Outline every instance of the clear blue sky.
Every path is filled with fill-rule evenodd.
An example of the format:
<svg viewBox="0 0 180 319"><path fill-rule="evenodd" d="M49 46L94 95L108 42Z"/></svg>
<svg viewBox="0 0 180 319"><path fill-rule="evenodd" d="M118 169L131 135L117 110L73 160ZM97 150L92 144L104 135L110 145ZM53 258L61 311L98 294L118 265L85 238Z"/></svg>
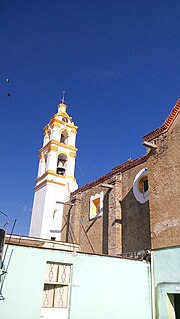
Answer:
<svg viewBox="0 0 180 319"><path fill-rule="evenodd" d="M160 1L132 0L111 1L101 0L29 0L1 0L0 5L0 75L0 106L1 110L0 143L1 147L0 168L1 183L0 190L0 210L9 215L10 225L8 230L10 231L14 218L17 218L15 233L22 234L28 233L32 205L34 181L37 175L38 159L38 150L42 147L43 128L56 111L62 95L62 90L66 90L66 102L68 106L68 112L79 127L77 142L78 152L76 174L79 187L110 171L114 167L130 158L134 159L144 154L145 150L142 144L142 136L161 125L180 96L180 2L165 0ZM10 82L6 83L7 77Z"/></svg>

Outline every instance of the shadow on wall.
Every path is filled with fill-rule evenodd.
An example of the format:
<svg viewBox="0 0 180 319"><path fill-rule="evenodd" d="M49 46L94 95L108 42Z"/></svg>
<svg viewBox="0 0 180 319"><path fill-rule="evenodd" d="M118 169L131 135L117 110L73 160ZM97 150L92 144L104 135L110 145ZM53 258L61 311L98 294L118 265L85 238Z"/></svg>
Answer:
<svg viewBox="0 0 180 319"><path fill-rule="evenodd" d="M142 250L146 250L151 248L150 225L150 217L149 200L143 204L140 203L135 199L132 188L129 192L120 202L121 208L122 219L117 219L113 221L112 225L109 224L109 219L110 209L109 204L110 206L109 200L111 189L110 189L104 194L102 221L102 228L100 233L96 233L97 239L101 232L102 240L102 247L101 253L107 255L108 255L109 251L108 241L109 239L110 227L113 227L117 223L122 225L122 253L132 252L136 252ZM79 239L76 236L76 231L71 224L71 219L73 212L73 207L66 209L66 214L62 216L64 221L61 231L63 236L61 241L79 243ZM96 249L93 246L92 238L89 232L97 222L98 218L89 221L89 225L84 226L80 219L75 226L80 228L79 231L83 233L84 238L87 242L87 251L90 251L96 253Z"/></svg>
<svg viewBox="0 0 180 319"><path fill-rule="evenodd" d="M107 254L108 256L108 232L109 224L108 220L109 210L109 198L110 192L113 190L109 189L108 190L104 195L103 208L103 216L102 214L103 220L103 226L102 237L103 235L102 242L102 254Z"/></svg>
<svg viewBox="0 0 180 319"><path fill-rule="evenodd" d="M74 230L74 226L72 222L72 216L74 212L73 210L73 206L69 207L64 206L63 222L61 230L62 236L61 240L65 242L74 243L79 243L79 239L77 238L76 237L76 231ZM102 242L101 253L107 255L108 255L108 233L109 221L108 223L109 215L109 195L112 190L110 189L105 193L103 203L103 213L101 217L99 218L102 218L102 227L100 233L96 232L97 238L97 240L101 233L102 238ZM76 227L79 227L79 232L83 235L85 240L82 244L80 241L80 245L85 245L86 240L87 244L87 251L92 251L90 252L96 253L96 250L92 243L92 238L90 234L90 231L95 225L99 219L98 217L88 221L85 226L80 217L79 215L79 220L76 225ZM89 205L87 209L90 209Z"/></svg>
<svg viewBox="0 0 180 319"><path fill-rule="evenodd" d="M132 188L129 192L120 203L121 204L122 214L122 253L128 252L132 252L151 248L150 224L150 217L149 200L143 204L140 203L135 199Z"/></svg>

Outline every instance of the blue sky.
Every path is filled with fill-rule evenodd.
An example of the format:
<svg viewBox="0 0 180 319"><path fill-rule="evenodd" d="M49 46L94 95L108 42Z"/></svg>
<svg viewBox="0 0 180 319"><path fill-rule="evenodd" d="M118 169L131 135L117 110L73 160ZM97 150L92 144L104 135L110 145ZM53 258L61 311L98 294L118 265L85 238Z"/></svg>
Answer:
<svg viewBox="0 0 180 319"><path fill-rule="evenodd" d="M180 82L179 78L180 64L180 1L161 1L129 0L123 1L87 0L42 0L0 0L0 71L0 106L1 114L0 137L1 150L0 165L1 184L0 189L0 210L9 215L9 232L16 217L17 219L15 233L28 234L32 205L34 181L37 175L38 159L38 150L42 147L43 128L56 111L62 95L62 91L66 90L67 111L79 127L77 141L78 153L76 171L76 176L79 187L110 171L114 167L130 158L134 159L144 154L145 150L142 144L142 136L160 126L166 118L180 95ZM9 83L5 82L8 77Z"/></svg>

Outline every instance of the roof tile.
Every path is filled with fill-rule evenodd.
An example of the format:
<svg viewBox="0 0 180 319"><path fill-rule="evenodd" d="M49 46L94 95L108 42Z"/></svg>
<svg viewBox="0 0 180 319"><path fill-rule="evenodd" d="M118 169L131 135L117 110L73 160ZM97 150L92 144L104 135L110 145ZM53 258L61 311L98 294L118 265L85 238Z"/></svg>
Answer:
<svg viewBox="0 0 180 319"><path fill-rule="evenodd" d="M180 111L180 100L179 98L171 112L161 127L156 129L153 131L144 136L143 139L147 141L151 140L164 132L170 128L174 121Z"/></svg>

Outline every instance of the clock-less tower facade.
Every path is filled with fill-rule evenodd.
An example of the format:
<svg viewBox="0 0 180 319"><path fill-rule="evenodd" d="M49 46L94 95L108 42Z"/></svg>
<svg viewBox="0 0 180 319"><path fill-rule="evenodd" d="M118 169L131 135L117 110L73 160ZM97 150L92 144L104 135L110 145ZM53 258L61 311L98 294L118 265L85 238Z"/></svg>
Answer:
<svg viewBox="0 0 180 319"><path fill-rule="evenodd" d="M40 150L40 156L38 174L36 181L32 215L29 235L35 237L57 240L61 240L61 231L63 211L63 203L67 201L70 194L72 192L78 188L74 175L76 154L77 150L75 146L76 136L78 127L74 124L71 117L67 114L66 109L67 107L64 100L58 106L58 111L50 120L49 124L44 127L44 137L43 146Z"/></svg>

